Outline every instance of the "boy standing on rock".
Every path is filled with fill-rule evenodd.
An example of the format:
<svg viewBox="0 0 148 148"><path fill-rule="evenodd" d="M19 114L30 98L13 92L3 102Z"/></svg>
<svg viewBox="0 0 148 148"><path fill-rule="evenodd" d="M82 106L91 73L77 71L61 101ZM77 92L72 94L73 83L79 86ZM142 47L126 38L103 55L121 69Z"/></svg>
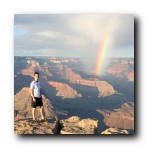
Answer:
<svg viewBox="0 0 148 148"><path fill-rule="evenodd" d="M43 114L43 104L41 94L41 88L39 80L39 74L40 73L36 72L34 74L34 80L31 82L30 87L31 91L32 103L31 102L32 109L32 113L33 121L36 121L35 115L35 111L36 107L40 106L38 107L40 107L41 121L44 121L45 120Z"/></svg>

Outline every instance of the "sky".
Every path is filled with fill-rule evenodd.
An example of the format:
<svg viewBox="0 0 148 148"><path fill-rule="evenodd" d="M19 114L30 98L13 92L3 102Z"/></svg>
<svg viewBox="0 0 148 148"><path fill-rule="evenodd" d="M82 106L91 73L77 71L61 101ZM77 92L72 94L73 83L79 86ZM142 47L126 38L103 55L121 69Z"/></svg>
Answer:
<svg viewBox="0 0 148 148"><path fill-rule="evenodd" d="M104 48L106 57L134 57L134 16L130 14L123 14L125 15L119 14L15 14L14 19L14 56L55 56L62 57L81 58L85 58L92 59L96 58L99 50L100 50L100 46L103 41L106 46ZM109 26L111 29L107 35L107 39L104 39L105 33Z"/></svg>

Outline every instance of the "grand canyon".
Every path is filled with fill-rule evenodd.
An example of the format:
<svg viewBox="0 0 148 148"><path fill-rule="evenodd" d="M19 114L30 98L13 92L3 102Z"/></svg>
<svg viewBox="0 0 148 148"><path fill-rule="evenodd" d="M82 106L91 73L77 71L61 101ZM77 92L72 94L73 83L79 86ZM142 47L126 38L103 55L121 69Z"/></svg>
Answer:
<svg viewBox="0 0 148 148"><path fill-rule="evenodd" d="M87 71L84 67L84 59L78 58L47 57L23 57L15 56L14 59L14 131L18 134L98 134L134 134L134 123L135 119L134 106L135 99L134 98L134 58L113 58L109 59L109 63L102 75L96 76L91 69ZM34 71L38 71L40 74L41 91L44 105L44 113L47 120L42 123L39 118L39 111L35 112L38 119L37 123L33 123L31 119L31 109L30 84L33 79Z"/></svg>

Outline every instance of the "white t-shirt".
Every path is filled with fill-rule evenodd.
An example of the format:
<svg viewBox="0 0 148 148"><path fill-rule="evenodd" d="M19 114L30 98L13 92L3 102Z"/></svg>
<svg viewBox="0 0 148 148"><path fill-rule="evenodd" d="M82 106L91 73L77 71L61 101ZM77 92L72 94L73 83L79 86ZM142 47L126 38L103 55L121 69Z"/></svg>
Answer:
<svg viewBox="0 0 148 148"><path fill-rule="evenodd" d="M41 98L39 97L41 97L40 90L41 89L40 82L39 81L35 81L35 80L31 82L30 87L32 90L33 88L34 96L35 97Z"/></svg>

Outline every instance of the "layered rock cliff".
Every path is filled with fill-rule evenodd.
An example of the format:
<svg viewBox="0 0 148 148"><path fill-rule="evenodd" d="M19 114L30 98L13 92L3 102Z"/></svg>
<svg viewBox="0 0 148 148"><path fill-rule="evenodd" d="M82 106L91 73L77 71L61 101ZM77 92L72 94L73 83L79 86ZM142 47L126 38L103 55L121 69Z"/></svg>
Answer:
<svg viewBox="0 0 148 148"><path fill-rule="evenodd" d="M110 96L116 93L116 90L114 90L113 86L108 83L105 81L98 81L100 80L95 81L91 80L81 79L77 80L71 79L70 82L71 83L85 85L90 86L97 87L98 91L99 91L98 96L99 97L103 97Z"/></svg>
<svg viewBox="0 0 148 148"><path fill-rule="evenodd" d="M130 102L126 103L125 103L121 106L122 107L117 109L111 110L102 110L98 109L97 112L101 113L104 117L104 122L107 126L112 127L116 127L124 129L132 129L133 131L134 127L134 103Z"/></svg>
<svg viewBox="0 0 148 148"><path fill-rule="evenodd" d="M14 96L14 119L16 120L30 118L32 117L31 112L31 95L30 88L26 87L23 88L23 89ZM43 101L44 111L45 117L48 118L54 116L55 116L55 114L53 110L53 107L50 101L51 100L49 100L43 95L42 97ZM36 112L36 117L40 117L40 112L39 114L38 108Z"/></svg>
<svg viewBox="0 0 148 148"><path fill-rule="evenodd" d="M134 82L134 71L130 72L127 74L127 77L129 81Z"/></svg>
<svg viewBox="0 0 148 148"><path fill-rule="evenodd" d="M65 78L69 80L74 79L75 80L82 79L81 75L78 74L74 72L73 71L71 68L65 67L64 72L65 70Z"/></svg>
<svg viewBox="0 0 148 148"><path fill-rule="evenodd" d="M51 69L49 72L49 68L48 65L41 65L37 62L33 60L29 63L28 64L26 69L22 69L20 72L21 74L30 76L32 77L35 70L39 71L40 72L40 76L46 79L46 81L48 76L54 77L54 75L59 76L61 77L59 78L65 79L69 81L69 83L79 84L83 85L92 86L97 88L99 93L98 92L98 97L103 97L110 96L116 93L116 90L114 90L113 86L107 82L106 81L92 80L85 79L81 77L81 75L74 72L73 69L66 66L64 66L61 64L57 64L53 65L52 71ZM62 96L64 94L63 98L73 98L77 97L77 96L76 92L71 93L69 93L69 95L73 94L75 97L71 96L67 96L68 94L68 92L66 96L65 97L64 90L60 91L62 89L58 87L57 89L58 91L57 95L60 96ZM70 92L74 91L67 85L69 84L62 84L65 85L66 92L68 89ZM82 94L78 94L78 98L80 95Z"/></svg>
<svg viewBox="0 0 148 148"><path fill-rule="evenodd" d="M109 67L106 71L107 73L118 77L125 77L129 80L127 81L134 81L134 71L133 66L132 66L129 64L116 64L116 65Z"/></svg>
<svg viewBox="0 0 148 148"><path fill-rule="evenodd" d="M78 94L76 90L75 90L67 84L66 83L56 82L51 81L47 83L49 84L54 87L55 87L58 92L57 92L56 96L59 96L63 98L63 99L66 98L77 98L83 96L80 94Z"/></svg>
<svg viewBox="0 0 148 148"><path fill-rule="evenodd" d="M80 75L76 73L71 69L66 67L65 70L65 77L68 81L69 80L70 83L85 85L90 86L97 87L98 91L99 91L98 96L99 97L103 97L110 96L116 93L116 90L114 90L113 86L109 84L109 83L105 81L95 80L90 80L82 78L81 75Z"/></svg>
<svg viewBox="0 0 148 148"><path fill-rule="evenodd" d="M28 61L30 62L26 65L27 68L26 69L22 69L20 72L21 74L26 75L33 76L34 72L35 71L41 72L40 73L40 75L45 76L45 75L48 76L53 76L51 72L50 73L49 68L47 64L40 65L37 61L33 60L32 61Z"/></svg>

